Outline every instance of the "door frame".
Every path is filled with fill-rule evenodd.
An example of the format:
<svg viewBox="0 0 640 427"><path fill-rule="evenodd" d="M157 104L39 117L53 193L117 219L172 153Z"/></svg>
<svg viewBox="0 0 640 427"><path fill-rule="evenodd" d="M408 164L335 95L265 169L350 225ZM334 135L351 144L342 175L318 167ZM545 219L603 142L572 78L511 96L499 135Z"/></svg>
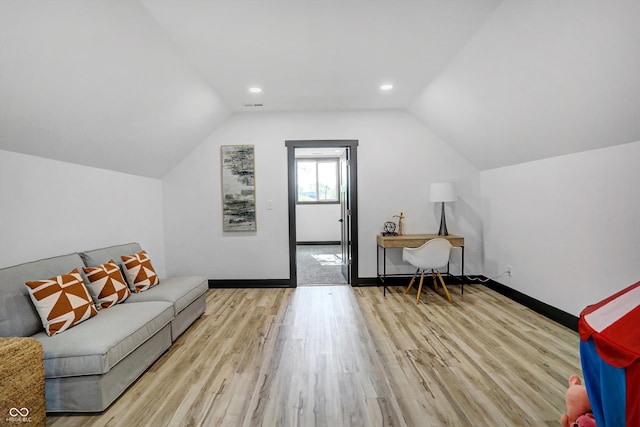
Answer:
<svg viewBox="0 0 640 427"><path fill-rule="evenodd" d="M350 153L349 184L348 188L351 205L351 225L350 230L351 254L351 275L350 282L351 286L358 286L358 225L357 180L357 152L358 140L286 140L288 167L288 206L289 228L289 253L290 275L290 287L297 287L297 270L296 247L297 238L296 225L296 183L295 148L347 148Z"/></svg>

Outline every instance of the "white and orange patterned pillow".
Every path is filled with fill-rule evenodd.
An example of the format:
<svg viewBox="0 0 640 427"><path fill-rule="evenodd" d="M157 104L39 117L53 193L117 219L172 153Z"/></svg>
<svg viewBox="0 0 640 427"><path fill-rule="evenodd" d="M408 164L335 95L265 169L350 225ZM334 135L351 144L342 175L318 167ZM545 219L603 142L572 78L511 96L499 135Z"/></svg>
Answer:
<svg viewBox="0 0 640 427"><path fill-rule="evenodd" d="M127 256L121 256L123 270L130 289L134 292L141 292L146 290L159 283L159 279L145 251L144 250L139 253Z"/></svg>
<svg viewBox="0 0 640 427"><path fill-rule="evenodd" d="M97 310L77 268L69 273L44 280L26 282L30 296L36 308L46 332L50 336L57 334L97 314Z"/></svg>
<svg viewBox="0 0 640 427"><path fill-rule="evenodd" d="M131 295L131 293L123 277L119 267L114 260L110 260L109 262L95 267L83 267L83 270L88 280L87 286L95 300L98 308L103 309L107 308L122 302Z"/></svg>

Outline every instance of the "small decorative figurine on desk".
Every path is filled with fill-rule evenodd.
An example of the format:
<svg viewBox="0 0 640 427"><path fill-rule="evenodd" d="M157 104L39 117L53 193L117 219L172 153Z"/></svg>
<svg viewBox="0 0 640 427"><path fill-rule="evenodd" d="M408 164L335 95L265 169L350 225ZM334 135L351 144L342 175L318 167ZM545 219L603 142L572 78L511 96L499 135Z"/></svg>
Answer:
<svg viewBox="0 0 640 427"><path fill-rule="evenodd" d="M384 223L382 235L385 236L397 236L396 229L396 225L393 221L388 221Z"/></svg>
<svg viewBox="0 0 640 427"><path fill-rule="evenodd" d="M399 218L398 221L398 235L401 236L404 234L403 225L403 221L405 218L403 214L403 212L401 212L400 215L396 215L392 216L395 218L395 217Z"/></svg>

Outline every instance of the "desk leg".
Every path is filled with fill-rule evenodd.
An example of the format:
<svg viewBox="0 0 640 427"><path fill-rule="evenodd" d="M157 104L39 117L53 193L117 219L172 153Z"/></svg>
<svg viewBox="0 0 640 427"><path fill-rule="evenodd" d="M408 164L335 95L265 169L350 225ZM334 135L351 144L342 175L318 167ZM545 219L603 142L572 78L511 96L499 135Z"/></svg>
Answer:
<svg viewBox="0 0 640 427"><path fill-rule="evenodd" d="M460 246L461 250L461 274L460 278L461 288L461 294L464 294L464 246ZM450 263L447 263L447 272L448 280L451 282Z"/></svg>
<svg viewBox="0 0 640 427"><path fill-rule="evenodd" d="M462 252L461 257L461 294L464 294L464 246L461 247Z"/></svg>
<svg viewBox="0 0 640 427"><path fill-rule="evenodd" d="M379 245L377 245L376 248L376 283L378 287L380 284L380 279L379 260Z"/></svg>
<svg viewBox="0 0 640 427"><path fill-rule="evenodd" d="M380 266L380 247L378 244L376 247L376 266L377 284L379 287L382 283L381 279Z"/></svg>
<svg viewBox="0 0 640 427"><path fill-rule="evenodd" d="M381 246L380 245L376 245L376 280L379 287L381 283L382 284L384 295L385 297L387 294L387 289L385 284L383 275L387 272L384 269L385 260L384 257L382 263L383 267L383 272L384 273L380 274L380 250ZM383 256L387 256L386 255L383 251ZM383 250L384 252L384 247Z"/></svg>
<svg viewBox="0 0 640 427"><path fill-rule="evenodd" d="M383 248L383 297L386 297L386 248Z"/></svg>
<svg viewBox="0 0 640 427"><path fill-rule="evenodd" d="M386 249L382 247L383 251L383 271L381 275L380 270L380 252L381 246L377 244L376 263L376 270L378 285L381 283L383 286L383 295L386 296L386 280L385 282L386 276Z"/></svg>

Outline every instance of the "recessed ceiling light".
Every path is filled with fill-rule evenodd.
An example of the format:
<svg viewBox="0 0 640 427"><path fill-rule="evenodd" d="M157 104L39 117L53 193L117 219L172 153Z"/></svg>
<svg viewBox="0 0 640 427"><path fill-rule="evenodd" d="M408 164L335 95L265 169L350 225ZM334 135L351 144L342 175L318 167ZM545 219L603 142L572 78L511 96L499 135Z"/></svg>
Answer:
<svg viewBox="0 0 640 427"><path fill-rule="evenodd" d="M386 91L393 89L393 85L391 84L384 84L380 86L380 88L381 90Z"/></svg>
<svg viewBox="0 0 640 427"><path fill-rule="evenodd" d="M261 93L262 91L263 90L259 87L250 87L249 90L251 93Z"/></svg>

